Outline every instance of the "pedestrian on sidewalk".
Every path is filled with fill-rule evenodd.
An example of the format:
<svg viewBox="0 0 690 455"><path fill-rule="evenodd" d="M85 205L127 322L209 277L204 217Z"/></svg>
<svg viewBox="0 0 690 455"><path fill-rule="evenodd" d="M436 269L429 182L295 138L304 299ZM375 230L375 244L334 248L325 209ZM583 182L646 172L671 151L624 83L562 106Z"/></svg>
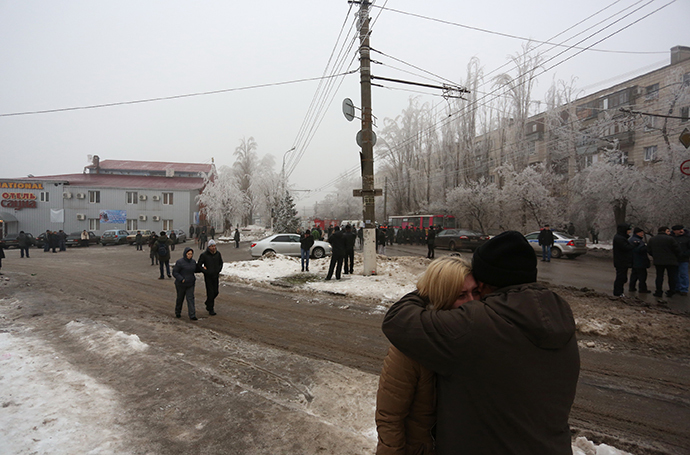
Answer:
<svg viewBox="0 0 690 455"><path fill-rule="evenodd" d="M223 260L221 254L218 250L214 239L209 240L207 249L200 255L197 263L199 270L203 273L207 298L206 296L205 306L210 316L218 314L214 311L215 299L219 294L219 276L223 266Z"/></svg>
<svg viewBox="0 0 690 455"><path fill-rule="evenodd" d="M668 274L668 284L669 288L666 294L667 298L673 296L676 288L676 282L678 271L678 259L681 252L678 243L670 234L670 230L667 226L663 226L658 229L657 235L650 239L648 243L648 251L653 259L656 271L656 290L653 295L657 297L663 297L663 289L664 273Z"/></svg>

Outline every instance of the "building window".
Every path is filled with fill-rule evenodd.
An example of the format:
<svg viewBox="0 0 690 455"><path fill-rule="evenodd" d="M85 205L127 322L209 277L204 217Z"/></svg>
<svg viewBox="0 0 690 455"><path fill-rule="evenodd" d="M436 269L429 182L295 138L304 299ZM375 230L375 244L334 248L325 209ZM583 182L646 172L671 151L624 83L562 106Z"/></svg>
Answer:
<svg viewBox="0 0 690 455"><path fill-rule="evenodd" d="M646 132L653 131L656 127L656 117L650 116L646 116L644 122L644 131Z"/></svg>
<svg viewBox="0 0 690 455"><path fill-rule="evenodd" d="M169 230L173 229L173 220L162 220L163 222L163 230Z"/></svg>
<svg viewBox="0 0 690 455"><path fill-rule="evenodd" d="M656 158L657 146L651 146L649 147L645 147L644 150L644 161L654 161Z"/></svg>
<svg viewBox="0 0 690 455"><path fill-rule="evenodd" d="M138 204L138 193L136 192L126 192L127 203L130 204Z"/></svg>
<svg viewBox="0 0 690 455"><path fill-rule="evenodd" d="M597 163L598 161L598 155L589 155L585 157L585 166L588 167L589 167Z"/></svg>
<svg viewBox="0 0 690 455"><path fill-rule="evenodd" d="M41 192L40 195L40 201L43 202L49 202L49 194L51 193L45 192Z"/></svg>
<svg viewBox="0 0 690 455"><path fill-rule="evenodd" d="M601 100L601 109L606 110L609 108L609 99L607 98L605 98Z"/></svg>
<svg viewBox="0 0 690 455"><path fill-rule="evenodd" d="M138 228L138 220L136 219L127 219L126 222L126 229L130 231L139 229Z"/></svg>
<svg viewBox="0 0 690 455"><path fill-rule="evenodd" d="M683 76L683 85L687 87L688 86L690 86L690 71L689 73L685 73Z"/></svg>
<svg viewBox="0 0 690 455"><path fill-rule="evenodd" d="M94 231L100 230L100 219L98 218L91 218L89 219L88 220L89 230Z"/></svg>
<svg viewBox="0 0 690 455"><path fill-rule="evenodd" d="M646 101L658 99L659 91L659 84L657 83L646 87Z"/></svg>
<svg viewBox="0 0 690 455"><path fill-rule="evenodd" d="M100 203L100 191L91 191L91 189L88 193L89 197L89 203Z"/></svg>
<svg viewBox="0 0 690 455"><path fill-rule="evenodd" d="M681 122L686 122L689 120L690 116L690 107L682 107L680 111L681 115Z"/></svg>
<svg viewBox="0 0 690 455"><path fill-rule="evenodd" d="M173 193L162 193L163 199L163 204L166 205L172 205L173 203Z"/></svg>

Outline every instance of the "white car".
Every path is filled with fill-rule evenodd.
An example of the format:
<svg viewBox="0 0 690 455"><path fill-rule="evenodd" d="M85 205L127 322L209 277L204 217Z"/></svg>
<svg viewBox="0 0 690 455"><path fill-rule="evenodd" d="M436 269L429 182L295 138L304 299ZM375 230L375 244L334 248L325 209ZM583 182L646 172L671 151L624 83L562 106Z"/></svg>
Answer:
<svg viewBox="0 0 690 455"><path fill-rule="evenodd" d="M296 234L275 234L250 244L250 249L252 257L259 257L271 252L289 256L301 257L300 235ZM310 251L311 258L319 259L332 254L331 244L326 242L316 240Z"/></svg>
<svg viewBox="0 0 690 455"><path fill-rule="evenodd" d="M559 258L565 255L568 259L573 259L579 256L587 253L586 240L570 236L569 234L553 230L554 242L551 252L553 258ZM539 258L541 255L542 249L538 242L539 231L536 231L526 235L525 236Z"/></svg>

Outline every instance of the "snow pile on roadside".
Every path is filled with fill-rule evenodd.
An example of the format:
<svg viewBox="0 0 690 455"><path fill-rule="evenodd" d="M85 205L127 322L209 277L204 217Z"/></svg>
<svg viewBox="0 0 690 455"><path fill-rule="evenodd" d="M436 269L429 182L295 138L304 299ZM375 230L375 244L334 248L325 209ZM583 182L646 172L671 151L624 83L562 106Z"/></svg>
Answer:
<svg viewBox="0 0 690 455"><path fill-rule="evenodd" d="M22 454L47 453L65 454L72 453L110 454L128 453L124 444L128 437L127 431L116 422L115 416L123 414L113 390L73 368L71 364L61 359L49 344L33 337L19 337L9 333L0 333L0 401L2 408L0 415L0 445L3 453Z"/></svg>
<svg viewBox="0 0 690 455"><path fill-rule="evenodd" d="M71 321L65 327L68 333L76 336L80 343L84 344L87 350L96 351L100 354L108 357L128 355L134 352L141 352L148 349L148 345L142 342L138 336L134 334L128 335L121 331L116 331L105 325L92 321L83 322L79 321Z"/></svg>
<svg viewBox="0 0 690 455"><path fill-rule="evenodd" d="M377 260L377 275L367 276L362 276L362 255L356 252L354 268L355 273L351 275L341 275L341 280L333 279L329 281L323 280L328 270L330 258L311 260L309 266L310 270L309 274L319 276L313 280L307 280L303 286L308 289L324 292L336 293L368 298L379 299L384 303L390 303L394 302L407 293L414 290L417 281L428 265L429 260L423 258L403 257L391 257L379 256ZM222 275L229 276L251 281L268 282L283 278L302 275L301 268L300 259L281 255L270 256L251 261L241 261L224 264Z"/></svg>
<svg viewBox="0 0 690 455"><path fill-rule="evenodd" d="M633 455L631 454L620 450L606 444L597 445L583 437L578 437L572 445L573 455Z"/></svg>

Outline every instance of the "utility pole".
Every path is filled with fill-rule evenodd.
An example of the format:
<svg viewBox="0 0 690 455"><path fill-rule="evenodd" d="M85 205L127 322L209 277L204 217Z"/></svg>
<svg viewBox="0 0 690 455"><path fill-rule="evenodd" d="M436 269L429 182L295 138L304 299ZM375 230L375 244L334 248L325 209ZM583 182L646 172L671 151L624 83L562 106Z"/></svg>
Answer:
<svg viewBox="0 0 690 455"><path fill-rule="evenodd" d="M377 274L376 265L375 193L374 182L374 164L373 149L375 138L372 128L371 74L369 30L369 12L370 0L361 0L359 16L360 36L360 77L362 114L360 143L361 149L362 187L361 195L363 202L363 217L365 225L363 233L363 264L365 276Z"/></svg>

